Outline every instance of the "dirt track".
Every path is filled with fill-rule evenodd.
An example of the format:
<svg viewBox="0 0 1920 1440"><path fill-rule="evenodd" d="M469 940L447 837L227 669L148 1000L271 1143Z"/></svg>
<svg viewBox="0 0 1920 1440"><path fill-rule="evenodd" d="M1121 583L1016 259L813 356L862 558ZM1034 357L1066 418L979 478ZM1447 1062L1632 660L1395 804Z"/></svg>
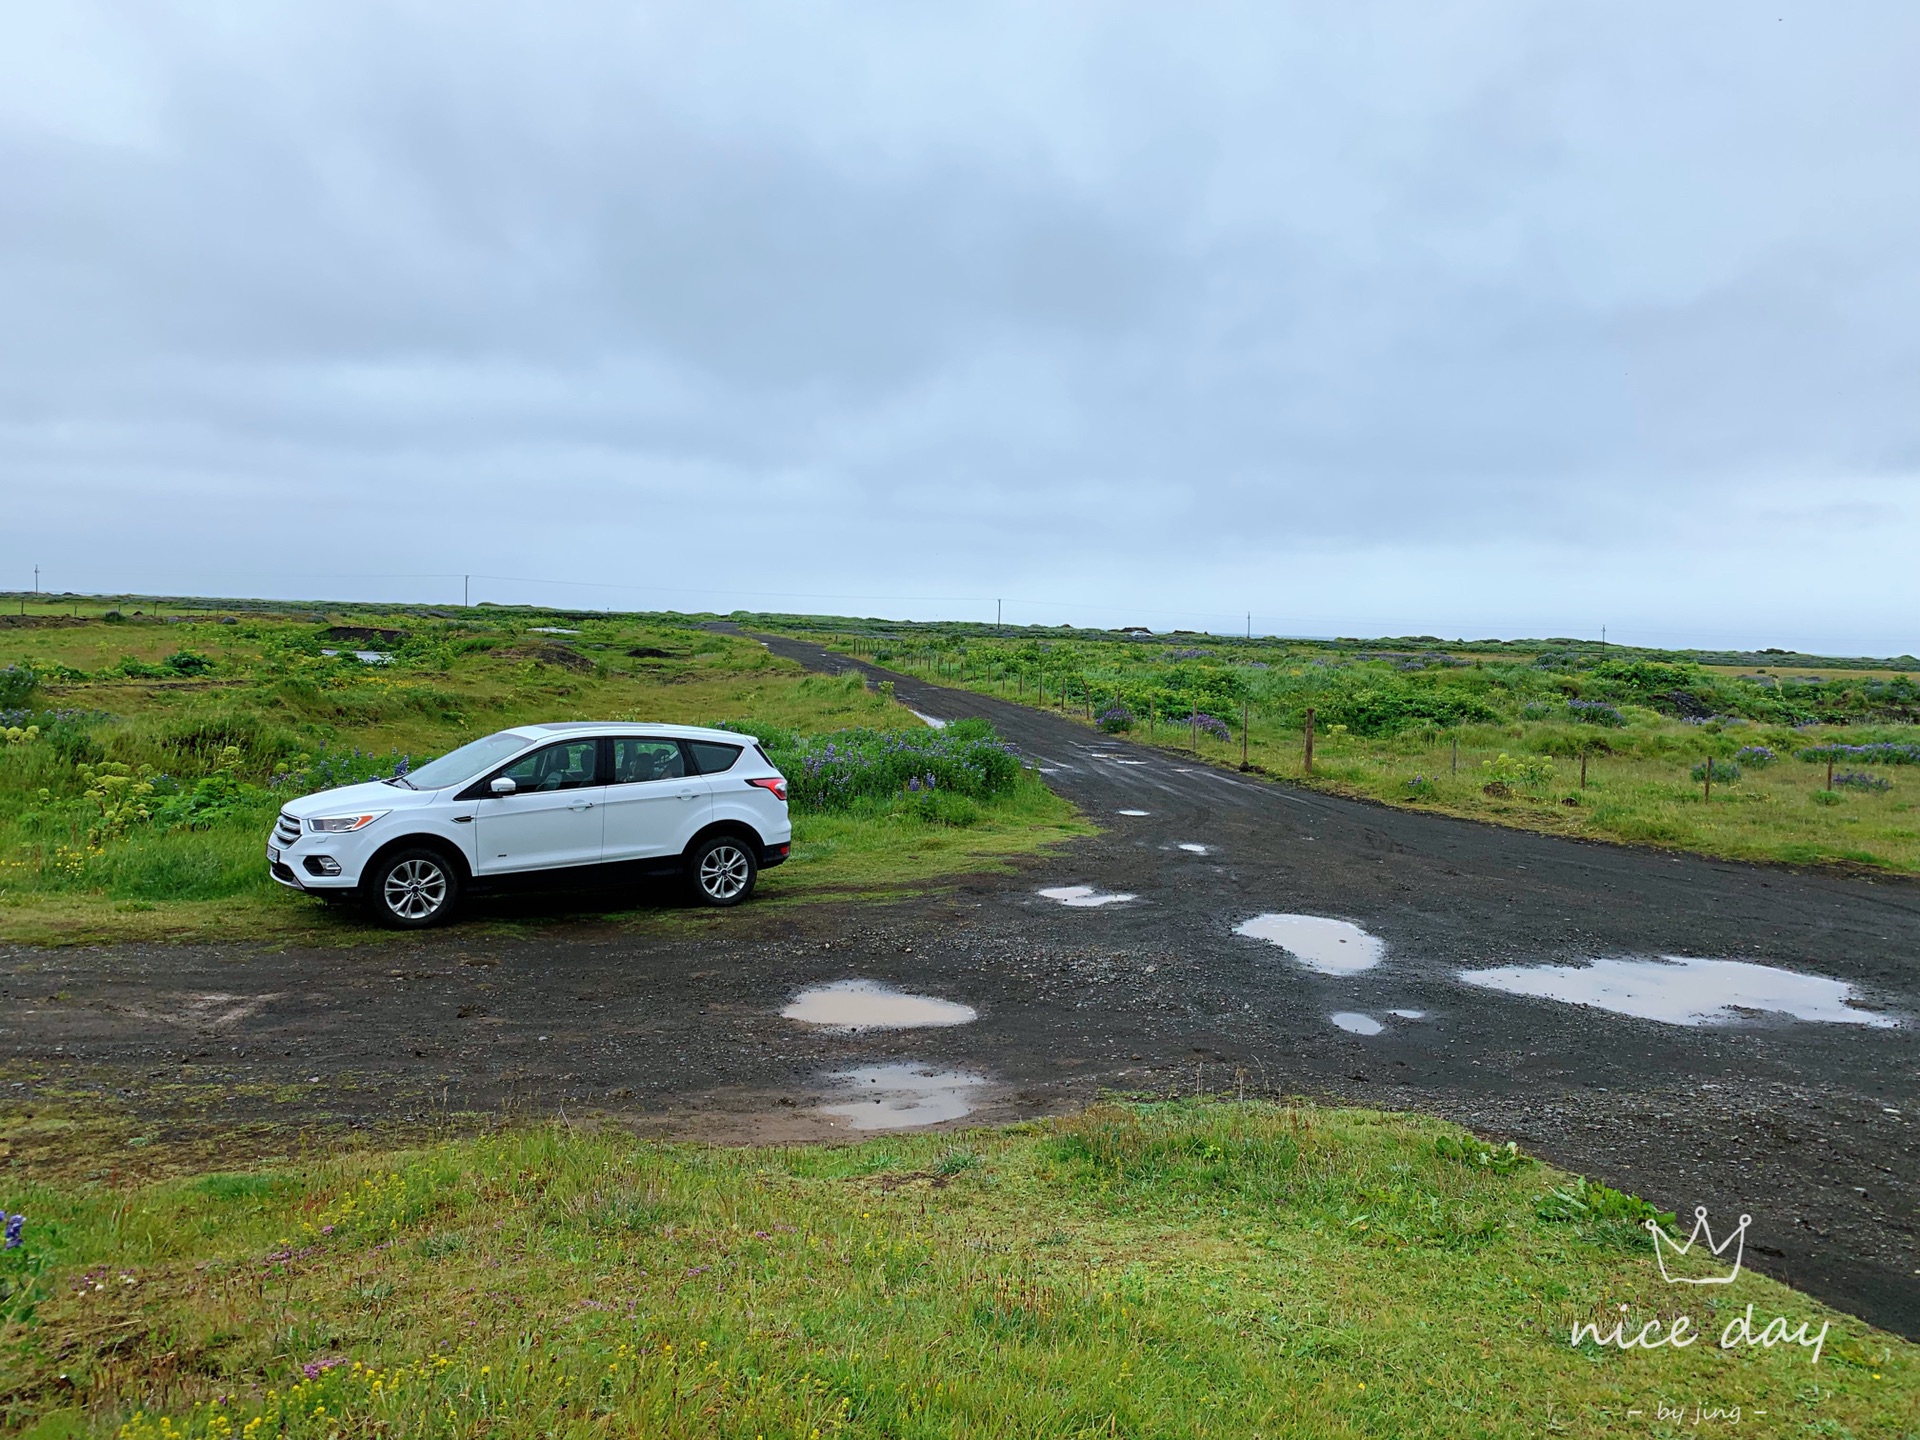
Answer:
<svg viewBox="0 0 1920 1440"><path fill-rule="evenodd" d="M985 1078L977 1120L1047 1113L1111 1088L1276 1090L1437 1112L1678 1210L1753 1215L1747 1261L1910 1338L1920 1338L1916 1059L1920 1001L1920 888L1583 844L1320 797L1103 739L1049 715L892 676L902 700L940 719L983 713L1049 772L1049 780L1108 829L1026 874L903 905L752 908L638 937L575 916L537 939L496 939L463 929L340 952L161 946L0 953L6 1008L0 1043L17 1105L47 1083L105 1085L121 1102L183 1124L181 1094L197 1095L201 1125L263 1116L355 1121L420 1119L440 1107L614 1114L648 1132L745 1139L841 1135L816 1106L837 1093L827 1072L890 1058L953 1067ZM1770 1016L1690 1029L1461 985L1460 969L1665 954L1752 959L1852 982L1863 1005L1903 1017L1895 1029L1809 1023ZM777 1013L801 985L861 976L976 1006L978 1022L950 1029L852 1035L803 1030ZM1265 911L1341 916L1386 941L1385 963L1347 978L1318 975L1233 926ZM1127 905L1074 909L1037 896L1038 887L1077 884L1137 895ZM1382 1018L1383 1033L1362 1038L1329 1023L1337 1011ZM777 639L772 648L823 669L852 662Z"/></svg>

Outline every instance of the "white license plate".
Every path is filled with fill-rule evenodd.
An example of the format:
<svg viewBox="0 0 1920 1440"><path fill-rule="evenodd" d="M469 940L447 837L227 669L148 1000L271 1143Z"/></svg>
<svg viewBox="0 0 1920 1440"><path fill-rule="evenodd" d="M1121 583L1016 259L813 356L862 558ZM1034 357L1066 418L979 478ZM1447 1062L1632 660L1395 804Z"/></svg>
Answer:
<svg viewBox="0 0 1920 1440"><path fill-rule="evenodd" d="M268 845L266 853L270 863L278 863L280 860L280 850L276 847Z"/></svg>

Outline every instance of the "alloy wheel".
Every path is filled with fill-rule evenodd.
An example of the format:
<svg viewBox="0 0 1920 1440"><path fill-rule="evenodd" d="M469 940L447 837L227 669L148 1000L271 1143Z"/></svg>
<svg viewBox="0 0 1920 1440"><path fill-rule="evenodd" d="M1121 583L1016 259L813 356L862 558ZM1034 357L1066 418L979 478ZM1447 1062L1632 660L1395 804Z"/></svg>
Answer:
<svg viewBox="0 0 1920 1440"><path fill-rule="evenodd" d="M698 878L702 891L713 900L725 902L737 898L747 886L751 872L750 860L744 851L730 843L710 848L701 859Z"/></svg>
<svg viewBox="0 0 1920 1440"><path fill-rule="evenodd" d="M448 894L448 877L442 867L427 859L411 858L398 863L388 874L384 886L384 902L394 915L404 920L417 922L429 918L445 904Z"/></svg>

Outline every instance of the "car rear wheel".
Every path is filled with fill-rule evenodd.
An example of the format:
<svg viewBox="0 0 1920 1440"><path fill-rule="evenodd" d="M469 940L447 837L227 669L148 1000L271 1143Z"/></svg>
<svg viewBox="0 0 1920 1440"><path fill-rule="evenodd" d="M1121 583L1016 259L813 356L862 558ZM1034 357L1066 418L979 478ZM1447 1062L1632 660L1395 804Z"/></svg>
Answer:
<svg viewBox="0 0 1920 1440"><path fill-rule="evenodd" d="M459 879L457 869L443 853L427 847L401 849L379 862L362 884L367 905L374 917L382 923L397 928L427 928L450 917L458 901Z"/></svg>
<svg viewBox="0 0 1920 1440"><path fill-rule="evenodd" d="M717 907L735 906L749 897L755 885L758 867L751 848L746 843L731 835L719 835L702 842L693 849L688 858L687 873L694 898L702 904Z"/></svg>

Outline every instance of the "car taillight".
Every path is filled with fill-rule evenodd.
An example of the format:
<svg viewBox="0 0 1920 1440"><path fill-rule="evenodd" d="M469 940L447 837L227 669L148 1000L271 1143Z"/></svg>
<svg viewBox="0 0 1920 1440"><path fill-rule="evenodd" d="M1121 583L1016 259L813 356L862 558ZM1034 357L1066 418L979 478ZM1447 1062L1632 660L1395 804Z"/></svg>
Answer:
<svg viewBox="0 0 1920 1440"><path fill-rule="evenodd" d="M749 785L767 790L777 799L784 802L788 797L787 782L782 776L752 778L747 781Z"/></svg>

